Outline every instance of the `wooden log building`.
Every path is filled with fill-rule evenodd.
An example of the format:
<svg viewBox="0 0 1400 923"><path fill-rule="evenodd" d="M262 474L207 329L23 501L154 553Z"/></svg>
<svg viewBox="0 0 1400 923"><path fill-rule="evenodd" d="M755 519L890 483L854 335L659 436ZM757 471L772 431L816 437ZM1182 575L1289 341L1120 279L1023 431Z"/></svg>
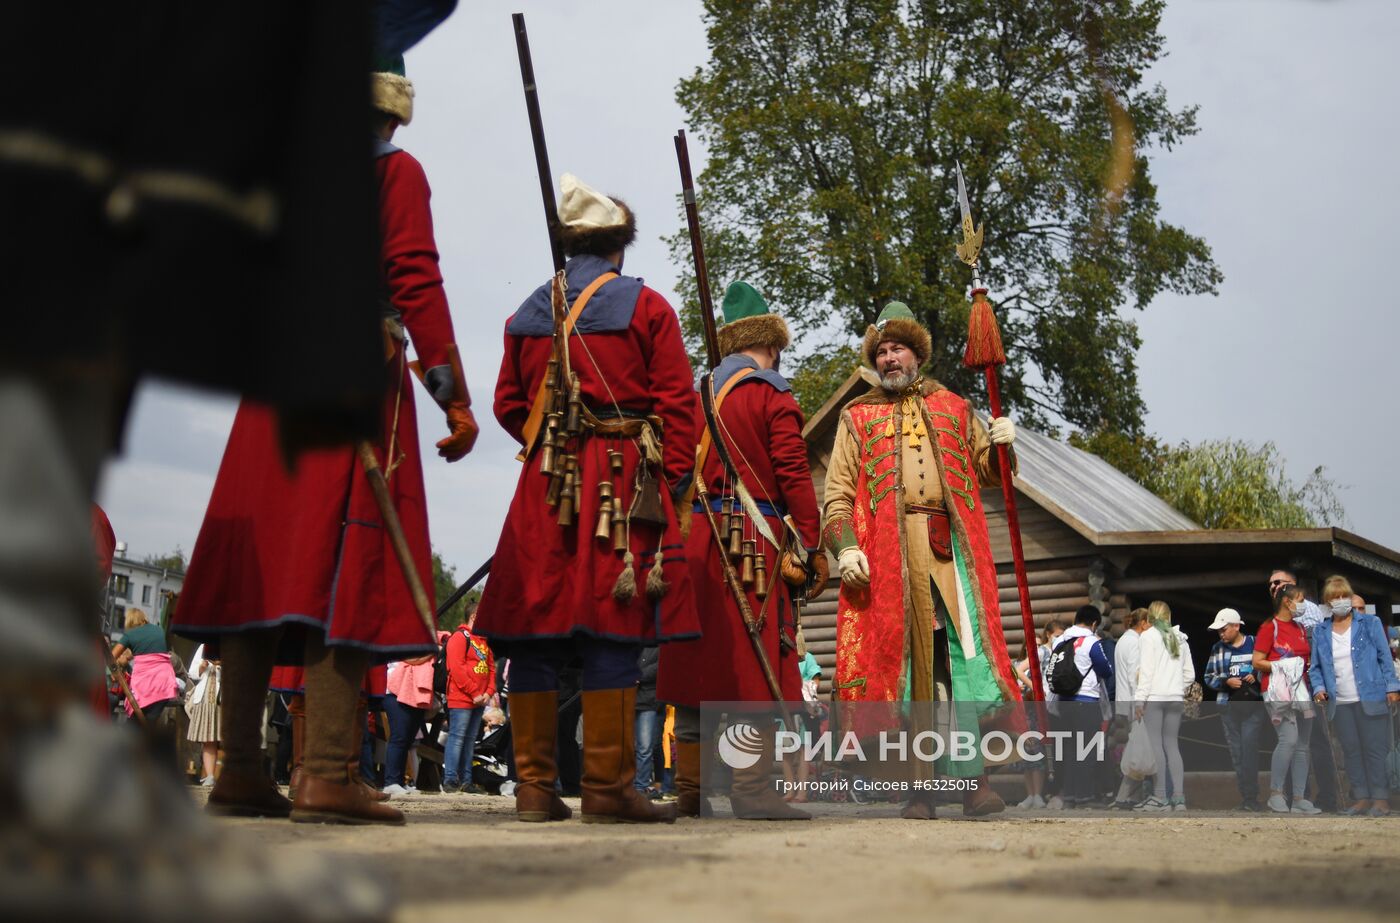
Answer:
<svg viewBox="0 0 1400 923"><path fill-rule="evenodd" d="M1015 446L1019 464L1015 485L1033 614L1037 630L1055 616L1069 621L1079 607L1092 603L1110 616L1112 633L1120 634L1125 613L1154 599L1166 600L1189 639L1199 676L1216 634L1206 629L1220 608L1237 608L1251 633L1269 616L1268 576L1275 567L1291 568L1314 600L1326 576L1343 574L1389 626L1394 623L1393 604L1400 603L1400 553L1339 528L1271 530L1206 530L1099 457L1020 426ZM1002 494L999 487L982 491L999 578L1002 624L1013 659L1023 657L1022 617L1014 576ZM858 371L850 376L804 426L810 465L820 502L841 408L869 387ZM809 647L823 668L822 692L827 694L834 669L838 572L833 560L828 591L804 611L804 631Z"/></svg>

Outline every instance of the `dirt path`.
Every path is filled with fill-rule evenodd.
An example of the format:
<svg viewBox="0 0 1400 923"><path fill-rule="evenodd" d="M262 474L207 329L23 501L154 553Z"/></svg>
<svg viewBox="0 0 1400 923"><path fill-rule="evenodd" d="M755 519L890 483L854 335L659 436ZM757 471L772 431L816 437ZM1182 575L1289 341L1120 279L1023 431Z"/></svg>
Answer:
<svg viewBox="0 0 1400 923"><path fill-rule="evenodd" d="M1149 819L1085 813L1010 812L1001 819L963 820L955 808L941 809L949 819L932 822L901 821L892 806L874 806L795 824L686 819L668 827L517 824L506 797L424 795L398 800L411 821L403 828L322 827L267 821L227 821L276 850L327 850L385 868L400 890L400 921L457 923L483 913L510 913L513 920L730 923L741 920L790 921L933 919L994 923L1009 920L1229 920L1268 923L1395 919L1400 905L1400 818L1285 817L1190 813Z"/></svg>

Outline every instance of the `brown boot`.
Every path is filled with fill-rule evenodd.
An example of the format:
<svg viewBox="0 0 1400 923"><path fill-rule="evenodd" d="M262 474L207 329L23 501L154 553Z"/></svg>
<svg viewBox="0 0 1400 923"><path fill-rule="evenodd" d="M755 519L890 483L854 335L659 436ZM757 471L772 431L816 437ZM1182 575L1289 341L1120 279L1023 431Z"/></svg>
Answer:
<svg viewBox="0 0 1400 923"><path fill-rule="evenodd" d="M676 740L677 761L676 770L677 810L679 815L691 817L712 817L712 810L707 798L701 794L701 769L702 751L700 742L690 743Z"/></svg>
<svg viewBox="0 0 1400 923"><path fill-rule="evenodd" d="M1005 808L1004 800L992 789L988 776L984 774L971 781L976 787L965 792L963 798L963 812L965 816L979 817L1002 812Z"/></svg>
<svg viewBox="0 0 1400 923"><path fill-rule="evenodd" d="M303 775L290 815L291 821L299 823L327 823L357 825L375 824L400 825L405 823L404 815L399 810L370 798L365 786L358 781L337 781L308 773Z"/></svg>
<svg viewBox="0 0 1400 923"><path fill-rule="evenodd" d="M634 724L636 688L587 691L582 693L584 734L582 790L582 820L586 823L674 823L677 805L653 803L634 788L635 768Z"/></svg>
<svg viewBox="0 0 1400 923"><path fill-rule="evenodd" d="M288 788L288 799L295 799L299 782L303 772L305 740L305 723L304 696L300 694L290 696L287 710L290 721L292 737L291 769Z"/></svg>
<svg viewBox="0 0 1400 923"><path fill-rule="evenodd" d="M291 814L292 802L281 795L279 789L266 774L259 770L250 771L227 766L218 776L207 802L207 810L211 813L224 816L285 818Z"/></svg>
<svg viewBox="0 0 1400 923"><path fill-rule="evenodd" d="M812 816L786 802L775 786L777 775L774 768L775 749L774 738L771 731L764 733L760 731L761 744L758 760L751 766L734 770L730 796L731 808L735 819L754 820L809 820Z"/></svg>
<svg viewBox="0 0 1400 923"><path fill-rule="evenodd" d="M207 803L209 813L230 816L288 817L292 803L282 796L265 770L262 731L263 713L279 632L255 631L225 637L222 644L223 668L219 691L223 750L223 770L219 772Z"/></svg>
<svg viewBox="0 0 1400 923"><path fill-rule="evenodd" d="M555 788L557 779L556 746L558 692L512 693L509 698L510 719L517 779L515 792L517 819L523 822L563 821L572 817L572 811L559 797Z"/></svg>
<svg viewBox="0 0 1400 923"><path fill-rule="evenodd" d="M906 803L901 811L901 819L928 820L936 819L936 811L933 794L929 792L917 792Z"/></svg>

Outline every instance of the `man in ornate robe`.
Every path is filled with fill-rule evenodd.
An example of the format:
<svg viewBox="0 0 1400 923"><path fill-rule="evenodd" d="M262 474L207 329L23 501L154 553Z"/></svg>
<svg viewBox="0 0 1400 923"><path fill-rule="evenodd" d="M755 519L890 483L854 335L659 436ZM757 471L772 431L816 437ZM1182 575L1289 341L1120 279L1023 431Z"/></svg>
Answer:
<svg viewBox="0 0 1400 923"><path fill-rule="evenodd" d="M568 351L568 366L554 365L555 320L549 281L535 290L508 321L493 410L504 429L524 444L524 463L478 611L476 629L510 665L510 711L517 773L516 816L526 823L568 819L572 811L555 795L559 673L575 658L582 662L583 747L582 812L585 823L674 821L675 805L655 805L634 789L634 717L640 646L697 637L699 631L674 503L688 488L696 441L691 370L676 313L659 293L620 272L625 249L635 238L635 218L626 205L564 174L559 212L566 278L563 348ZM567 424L558 413L542 414L541 391L554 368L575 375Z"/></svg>
<svg viewBox="0 0 1400 923"><path fill-rule="evenodd" d="M976 718L1020 697L1001 629L996 573L979 489L999 483L992 446L1012 443L1015 430L1010 420L998 417L987 431L964 399L918 373L931 354L931 336L903 303L889 304L866 333L862 350L865 363L876 370L881 383L843 408L825 486L823 539L838 561L842 581L837 620L837 659L834 687L840 702L915 703L950 700L965 705L951 711L958 729L976 731ZM990 789L980 760L950 763L948 773L971 780L964 801L965 814L986 814L1002 810L1002 802ZM918 819L934 817L932 793L916 790L902 816Z"/></svg>

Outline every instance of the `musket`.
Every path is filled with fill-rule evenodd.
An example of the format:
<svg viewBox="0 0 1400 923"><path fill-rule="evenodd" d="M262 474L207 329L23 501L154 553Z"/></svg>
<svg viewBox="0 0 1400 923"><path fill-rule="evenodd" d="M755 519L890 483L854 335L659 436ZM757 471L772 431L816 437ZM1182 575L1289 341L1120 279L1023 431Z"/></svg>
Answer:
<svg viewBox="0 0 1400 923"><path fill-rule="evenodd" d="M968 346L965 353L964 365L984 371L992 417L1001 417L1003 413L997 368L1007 361L995 318L978 270L984 226L974 226L965 182L959 163L955 163L963 242L956 247L957 256L971 268L973 284ZM1043 680L1035 654L1036 638L1018 516L1010 457L1006 446L997 444L996 451L1021 610L1023 634L1034 698L1038 703L1045 700ZM1048 727L1041 713L1041 728Z"/></svg>
<svg viewBox="0 0 1400 923"><path fill-rule="evenodd" d="M674 138L682 184L683 200L688 226L693 260L696 270L697 288L701 311L704 341L709 368L714 369L720 362L720 356L714 312L703 249L703 243L685 133L681 128Z"/></svg>
<svg viewBox="0 0 1400 923"><path fill-rule="evenodd" d="M518 56L539 181L545 213L546 223L555 272L563 271L565 264L557 206L554 196L552 174L549 163L534 71L524 17L523 13L514 13L512 17L516 38Z"/></svg>
<svg viewBox="0 0 1400 923"><path fill-rule="evenodd" d="M555 277L551 285L551 305L553 324L552 351L545 377L546 390L535 398L525 429L525 442L516 459L525 462L536 445L542 426L546 444L554 443L559 427L553 424L562 419L572 379L565 329L567 302L565 291L565 259L560 230L560 224L528 36L523 13L514 13L512 18L540 191ZM556 486L563 476L550 460L553 452L547 452L541 468ZM557 464L563 468L562 458Z"/></svg>

